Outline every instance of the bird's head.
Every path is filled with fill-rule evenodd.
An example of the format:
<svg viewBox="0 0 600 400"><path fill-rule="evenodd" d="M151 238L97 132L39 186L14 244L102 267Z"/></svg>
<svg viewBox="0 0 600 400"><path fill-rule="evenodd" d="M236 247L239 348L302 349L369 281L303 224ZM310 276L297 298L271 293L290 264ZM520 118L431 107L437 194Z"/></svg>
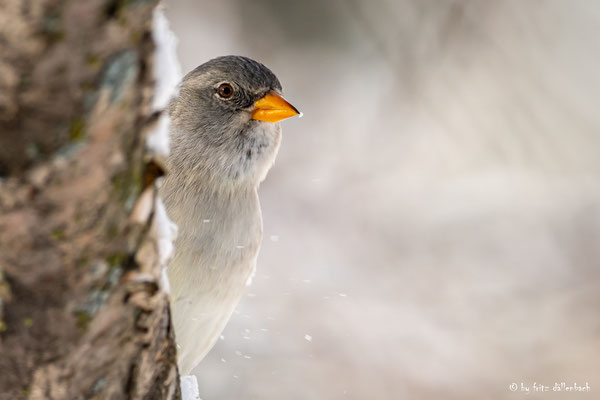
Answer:
<svg viewBox="0 0 600 400"><path fill-rule="evenodd" d="M241 183L257 184L263 180L274 161L281 138L279 121L299 114L298 110L281 97L282 88L278 79L267 67L246 57L234 56L225 56L208 61L187 74L181 83L178 96L173 99L169 108L171 120L172 158L175 168L192 168L208 177L234 184Z"/></svg>

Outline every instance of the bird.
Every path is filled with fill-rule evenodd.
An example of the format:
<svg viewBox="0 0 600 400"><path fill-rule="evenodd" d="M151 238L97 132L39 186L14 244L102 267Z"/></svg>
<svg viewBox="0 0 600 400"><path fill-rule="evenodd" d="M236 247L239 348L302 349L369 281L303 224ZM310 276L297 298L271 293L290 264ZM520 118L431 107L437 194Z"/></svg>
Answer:
<svg viewBox="0 0 600 400"><path fill-rule="evenodd" d="M185 76L179 86L179 91L171 100L168 107L171 149L167 161L167 174L159 190L169 216L178 226L173 255L167 266L171 295L171 312L178 352L178 366L181 375L188 375L201 361L217 341L255 272L257 258L262 238L262 217L257 189L274 163L281 141L281 128L279 121L302 114L283 97L281 84L273 72L261 63L242 56L223 56L211 60L197 67Z"/></svg>

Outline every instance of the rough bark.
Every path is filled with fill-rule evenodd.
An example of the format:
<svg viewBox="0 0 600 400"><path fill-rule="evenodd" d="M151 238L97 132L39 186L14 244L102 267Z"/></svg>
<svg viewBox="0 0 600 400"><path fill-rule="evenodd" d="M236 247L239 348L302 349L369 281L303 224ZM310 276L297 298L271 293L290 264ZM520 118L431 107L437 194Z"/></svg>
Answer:
<svg viewBox="0 0 600 400"><path fill-rule="evenodd" d="M140 202L152 205L155 178L161 174L160 163L144 149L145 135L154 126L149 107L153 88L151 59L153 45L150 33L154 1L133 0L3 0L0 15L0 399L169 399L179 397L175 352L167 295L159 286L160 267L152 224L152 212Z"/></svg>

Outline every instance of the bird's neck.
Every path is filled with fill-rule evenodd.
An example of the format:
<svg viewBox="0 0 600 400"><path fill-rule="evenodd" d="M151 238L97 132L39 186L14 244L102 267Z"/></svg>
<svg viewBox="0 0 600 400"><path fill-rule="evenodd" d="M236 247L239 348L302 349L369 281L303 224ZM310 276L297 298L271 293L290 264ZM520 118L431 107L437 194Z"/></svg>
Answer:
<svg viewBox="0 0 600 400"><path fill-rule="evenodd" d="M257 184L242 181L238 182L222 178L210 173L208 168L189 168L169 162L169 170L160 189L161 194L170 212L182 212L181 218L198 213L217 213L223 210L258 206Z"/></svg>

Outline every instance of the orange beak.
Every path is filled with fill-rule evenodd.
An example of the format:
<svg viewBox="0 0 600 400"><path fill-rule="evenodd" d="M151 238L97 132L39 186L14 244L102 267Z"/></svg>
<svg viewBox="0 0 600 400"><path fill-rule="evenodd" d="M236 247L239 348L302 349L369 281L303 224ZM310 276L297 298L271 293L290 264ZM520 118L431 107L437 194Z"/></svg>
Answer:
<svg viewBox="0 0 600 400"><path fill-rule="evenodd" d="M290 117L301 114L296 108L279 95L273 91L269 91L266 95L261 98L254 103L254 109L252 112L252 119L257 120L271 122L277 122Z"/></svg>

